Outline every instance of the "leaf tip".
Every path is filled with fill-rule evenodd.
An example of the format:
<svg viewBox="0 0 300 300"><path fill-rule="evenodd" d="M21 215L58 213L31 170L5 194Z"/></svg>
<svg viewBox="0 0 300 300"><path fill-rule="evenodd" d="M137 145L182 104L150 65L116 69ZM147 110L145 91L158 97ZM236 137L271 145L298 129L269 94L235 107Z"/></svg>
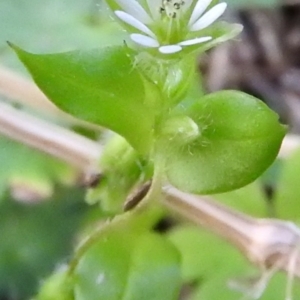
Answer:
<svg viewBox="0 0 300 300"><path fill-rule="evenodd" d="M9 47L13 49L16 53L19 53L21 50L21 48L20 48L16 45L9 41L6 41Z"/></svg>
<svg viewBox="0 0 300 300"><path fill-rule="evenodd" d="M9 47L14 48L16 46L14 44L9 41L6 41Z"/></svg>

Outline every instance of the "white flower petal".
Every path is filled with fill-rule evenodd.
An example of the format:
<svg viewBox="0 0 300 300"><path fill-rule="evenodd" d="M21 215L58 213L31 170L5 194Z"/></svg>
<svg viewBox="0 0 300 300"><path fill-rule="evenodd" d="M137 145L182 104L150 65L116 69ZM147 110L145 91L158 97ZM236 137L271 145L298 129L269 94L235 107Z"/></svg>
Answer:
<svg viewBox="0 0 300 300"><path fill-rule="evenodd" d="M159 47L159 52L161 52L163 54L171 54L179 52L183 49L182 48L180 45L166 45L168 46L163 46Z"/></svg>
<svg viewBox="0 0 300 300"><path fill-rule="evenodd" d="M212 39L212 37L208 36L207 37L193 38L195 39L186 40L179 43L178 44L178 45L183 46L187 46L194 45L206 42Z"/></svg>
<svg viewBox="0 0 300 300"><path fill-rule="evenodd" d="M137 19L135 18L131 15L125 12L121 11L114 11L115 15L124 22L132 26L150 36L154 38L155 38L155 34L145 25Z"/></svg>
<svg viewBox="0 0 300 300"><path fill-rule="evenodd" d="M120 6L124 11L131 15L135 18L141 22L145 24L150 24L152 21L151 17L148 14L142 6L135 0L115 0Z"/></svg>
<svg viewBox="0 0 300 300"><path fill-rule="evenodd" d="M159 42L151 37L140 34L131 34L130 37L134 42L141 45L146 47L155 48L159 47Z"/></svg>
<svg viewBox="0 0 300 300"><path fill-rule="evenodd" d="M191 32L192 31L197 31L203 29L207 27L217 20L224 12L226 10L227 4L225 3L220 3L215 6L206 13L197 21L190 27Z"/></svg>
<svg viewBox="0 0 300 300"><path fill-rule="evenodd" d="M160 0L147 0L147 3L152 16L154 20L158 20L160 17L160 9L162 5L162 1ZM127 0L123 0L125 1Z"/></svg>
<svg viewBox="0 0 300 300"><path fill-rule="evenodd" d="M204 12L212 1L213 0L198 0L198 1L195 6L190 18L188 25L190 26L194 24L200 17Z"/></svg>

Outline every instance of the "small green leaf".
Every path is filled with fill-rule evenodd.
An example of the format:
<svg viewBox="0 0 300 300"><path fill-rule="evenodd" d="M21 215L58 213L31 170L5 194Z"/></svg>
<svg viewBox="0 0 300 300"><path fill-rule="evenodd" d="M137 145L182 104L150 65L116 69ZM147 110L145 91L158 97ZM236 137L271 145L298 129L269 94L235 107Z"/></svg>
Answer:
<svg viewBox="0 0 300 300"><path fill-rule="evenodd" d="M179 256L173 245L168 241L156 234L148 233L141 236L128 231L128 227L115 231L111 231L106 235L92 245L82 257L75 271L76 275L75 300L97 300L101 299L118 300L147 300L151 299L160 300L174 300L178 298L181 280L179 260Z"/></svg>
<svg viewBox="0 0 300 300"><path fill-rule="evenodd" d="M85 51L74 51L56 54L37 55L29 53L17 47L12 45L20 59L25 65L42 91L60 108L76 117L108 128L118 133L124 137L137 149L143 153L147 152L151 144L152 130L154 119L154 109L158 97L155 85L142 78L137 70L131 57L128 48L119 46Z"/></svg>
<svg viewBox="0 0 300 300"><path fill-rule="evenodd" d="M136 237L132 234L124 232L114 232L110 231L109 233L101 236L100 240L96 241L86 252L81 258L75 271L76 282L74 292L74 300L93 300L106 299L117 300L122 299L123 292L126 287L126 279L129 268L130 249L135 241ZM131 241L129 244L126 238Z"/></svg>
<svg viewBox="0 0 300 300"><path fill-rule="evenodd" d="M72 291L72 281L67 275L67 268L63 268L57 271L46 280L41 287L39 293L34 300L73 300Z"/></svg>
<svg viewBox="0 0 300 300"><path fill-rule="evenodd" d="M163 148L166 156L166 170L169 181L178 188L189 192L205 194L226 192L243 186L255 180L273 161L276 157L285 133L285 128L279 124L277 114L270 110L264 103L253 97L244 93L235 91L224 91L211 94L204 97L198 102L185 111L185 114L192 118L199 127L199 136L192 141L182 138L181 144L171 139L167 140Z"/></svg>

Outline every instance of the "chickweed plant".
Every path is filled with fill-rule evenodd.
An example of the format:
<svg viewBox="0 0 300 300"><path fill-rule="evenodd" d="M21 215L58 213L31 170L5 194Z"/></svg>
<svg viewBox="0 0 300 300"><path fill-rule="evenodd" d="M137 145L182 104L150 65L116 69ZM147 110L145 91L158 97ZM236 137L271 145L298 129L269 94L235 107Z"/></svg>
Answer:
<svg viewBox="0 0 300 300"><path fill-rule="evenodd" d="M101 174L99 183L88 190L86 200L92 204L98 203L104 215L109 216L109 221L101 224L79 246L67 266L59 270L44 283L36 299L117 300L165 300L178 299L183 282L181 274L179 253L172 242L152 229L165 213L163 187L169 185L188 193L203 195L221 193L237 189L253 181L267 169L276 157L286 130L278 121L278 116L261 101L250 95L230 89L207 94L201 86L201 76L196 67L196 60L212 48L236 37L243 30L240 24L231 24L221 20L228 4L214 0L106 0L107 8L113 18L127 33L127 39L114 46L89 50L79 50L55 54L35 54L29 53L15 45L10 45L31 74L37 85L57 107L77 118L105 128L114 133L99 156L98 168ZM140 199L125 212L126 200L136 189L141 190Z"/></svg>

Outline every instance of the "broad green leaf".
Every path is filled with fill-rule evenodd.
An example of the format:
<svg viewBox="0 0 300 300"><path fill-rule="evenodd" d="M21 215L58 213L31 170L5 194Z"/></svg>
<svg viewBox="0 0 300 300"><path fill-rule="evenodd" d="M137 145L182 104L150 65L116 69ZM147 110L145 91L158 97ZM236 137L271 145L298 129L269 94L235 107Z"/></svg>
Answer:
<svg viewBox="0 0 300 300"><path fill-rule="evenodd" d="M151 299L160 300L177 300L181 281L179 260L179 256L176 250L172 244L158 235L150 233L146 233L142 236L128 231L127 227L120 229L111 231L106 235L102 235L100 239L93 244L86 252L81 259L75 271L76 284L75 285L75 300L97 300L101 299L120 300L147 300Z"/></svg>
<svg viewBox="0 0 300 300"><path fill-rule="evenodd" d="M29 53L17 47L13 46L20 59L28 69L39 87L58 107L76 117L108 128L118 133L127 139L134 147L143 153L147 152L151 144L154 115L154 108L158 99L155 86L142 78L137 70L127 47L111 47L86 51L75 51L57 54L37 55Z"/></svg>
<svg viewBox="0 0 300 300"><path fill-rule="evenodd" d="M244 93L235 91L222 91L205 96L184 112L195 122L199 129L198 137L191 141L191 137L183 138L184 134L180 131L181 143L176 138L166 140L164 148L166 159L166 170L169 181L178 188L189 192L205 194L224 192L239 188L253 181L273 162L276 157L285 133L285 128L279 124L277 114L270 110L264 103L253 97Z"/></svg>
<svg viewBox="0 0 300 300"><path fill-rule="evenodd" d="M282 163L281 173L278 180L277 187L275 191L275 195L274 200L276 212L277 217L300 222L299 204L300 202L300 188L299 184L300 168L300 151L296 151Z"/></svg>
<svg viewBox="0 0 300 300"><path fill-rule="evenodd" d="M162 237L156 234L150 234L142 236L138 241L132 254L130 271L125 294L123 300L147 300L152 299L163 300L172 299L177 300L181 283L181 275L179 254L173 245Z"/></svg>

